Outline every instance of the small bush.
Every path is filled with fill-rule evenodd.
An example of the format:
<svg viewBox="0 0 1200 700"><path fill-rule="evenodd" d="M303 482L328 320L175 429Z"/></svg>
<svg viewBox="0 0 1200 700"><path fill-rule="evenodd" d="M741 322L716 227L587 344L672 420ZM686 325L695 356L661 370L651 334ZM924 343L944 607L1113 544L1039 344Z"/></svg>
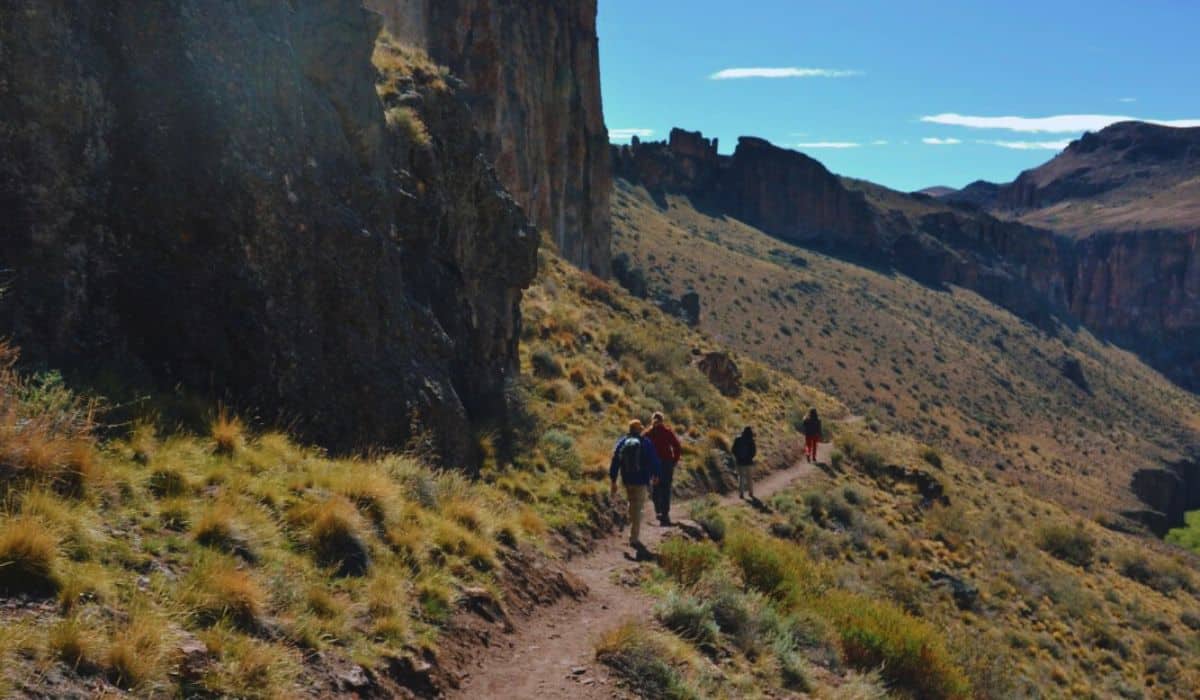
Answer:
<svg viewBox="0 0 1200 700"><path fill-rule="evenodd" d="M815 604L822 615L832 620L841 638L846 661L861 670L881 669L885 679L923 699L970 698L970 683L960 668L953 662L942 638L929 624L910 616L891 604L841 590L826 592Z"/></svg>
<svg viewBox="0 0 1200 700"><path fill-rule="evenodd" d="M186 477L176 469L162 468L152 472L147 483L148 490L158 498L170 498L184 496L191 489Z"/></svg>
<svg viewBox="0 0 1200 700"><path fill-rule="evenodd" d="M583 463L578 453L574 439L568 434L559 430L549 430L543 436L540 442L541 451L551 466L565 472L573 479L578 479L582 475Z"/></svg>
<svg viewBox="0 0 1200 700"><path fill-rule="evenodd" d="M218 454L233 456L245 446L245 427L239 418L222 409L210 425L210 432L214 445L214 451Z"/></svg>
<svg viewBox="0 0 1200 700"><path fill-rule="evenodd" d="M310 542L317 562L322 566L333 568L338 576L363 576L370 569L371 559L367 546L359 534L358 517L353 505L343 498L335 497L328 500L315 509L309 529Z"/></svg>
<svg viewBox="0 0 1200 700"><path fill-rule="evenodd" d="M716 567L722 557L716 547L706 542L691 542L682 538L677 537L668 539L660 545L659 562L663 570L685 586L694 586L709 571Z"/></svg>
<svg viewBox="0 0 1200 700"><path fill-rule="evenodd" d="M185 599L201 624L210 625L225 620L242 629L249 630L257 629L265 607L266 594L247 572L238 569L230 563L219 559L213 559L198 566L192 573Z"/></svg>
<svg viewBox="0 0 1200 700"><path fill-rule="evenodd" d="M544 349L534 350L531 356L531 364L534 375L542 378L553 379L563 376L563 369L557 358L550 352Z"/></svg>
<svg viewBox="0 0 1200 700"><path fill-rule="evenodd" d="M925 447L921 452L921 457L926 463L935 468L939 469L943 469L943 457L937 450L931 447Z"/></svg>
<svg viewBox="0 0 1200 700"><path fill-rule="evenodd" d="M726 534L726 523L720 512L711 501L701 501L693 504L690 515L704 530L711 539L717 542L723 541Z"/></svg>
<svg viewBox="0 0 1200 700"><path fill-rule="evenodd" d="M162 663L163 659L162 644L163 630L161 626L147 617L135 615L124 628L118 631L111 640L105 655L104 664L110 680L121 689L132 690L149 683L163 674Z"/></svg>
<svg viewBox="0 0 1200 700"><path fill-rule="evenodd" d="M672 591L658 607L656 614L665 627L691 642L700 645L713 645L718 641L719 630L709 605L700 601L694 597Z"/></svg>
<svg viewBox="0 0 1200 700"><path fill-rule="evenodd" d="M37 520L27 517L16 517L0 525L0 591L10 593L25 593L39 595L51 595L58 590L60 583L56 570L59 546L57 539Z"/></svg>
<svg viewBox="0 0 1200 700"><path fill-rule="evenodd" d="M1190 593L1194 590L1191 576L1187 569L1179 563L1158 558L1153 558L1142 552L1126 551L1117 558L1118 570L1126 577L1166 595L1181 589Z"/></svg>
<svg viewBox="0 0 1200 700"><path fill-rule="evenodd" d="M1095 545L1095 539L1080 526L1071 527L1062 524L1047 525L1037 531L1037 543L1039 548L1057 558L1080 567L1088 567L1093 560Z"/></svg>
<svg viewBox="0 0 1200 700"><path fill-rule="evenodd" d="M672 700L691 700L700 696L687 684L685 679L673 664L676 655L665 640L635 622L629 622L605 633L598 642L596 656L597 660L613 668L636 694L642 697Z"/></svg>
<svg viewBox="0 0 1200 700"><path fill-rule="evenodd" d="M727 537L723 544L725 553L741 572L747 585L777 600L794 602L812 595L820 585L820 572L803 551L794 545L744 530L736 530Z"/></svg>
<svg viewBox="0 0 1200 700"><path fill-rule="evenodd" d="M60 660L76 671L90 671L96 666L98 659L98 645L93 633L81 624L77 617L71 616L51 627L47 640L48 648Z"/></svg>

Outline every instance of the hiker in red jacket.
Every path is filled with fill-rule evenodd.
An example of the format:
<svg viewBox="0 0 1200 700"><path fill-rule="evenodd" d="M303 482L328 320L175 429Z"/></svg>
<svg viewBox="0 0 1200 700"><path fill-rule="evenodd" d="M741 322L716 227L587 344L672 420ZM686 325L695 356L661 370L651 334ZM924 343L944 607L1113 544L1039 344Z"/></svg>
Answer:
<svg viewBox="0 0 1200 700"><path fill-rule="evenodd" d="M645 434L653 445L661 467L658 481L653 487L652 499L659 522L664 526L669 526L671 522L669 515L672 491L673 473L681 457L681 445L674 431L665 424L664 414L656 412L652 418L652 428Z"/></svg>

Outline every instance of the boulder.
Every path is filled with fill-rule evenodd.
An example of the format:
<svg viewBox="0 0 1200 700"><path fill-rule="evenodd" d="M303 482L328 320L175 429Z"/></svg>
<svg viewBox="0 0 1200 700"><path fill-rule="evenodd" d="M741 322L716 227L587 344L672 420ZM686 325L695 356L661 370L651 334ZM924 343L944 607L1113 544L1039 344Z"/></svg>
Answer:
<svg viewBox="0 0 1200 700"><path fill-rule="evenodd" d="M736 363L726 352L709 352L702 355L697 364L699 369L720 392L726 396L735 397L740 395L742 388L741 384L742 374Z"/></svg>

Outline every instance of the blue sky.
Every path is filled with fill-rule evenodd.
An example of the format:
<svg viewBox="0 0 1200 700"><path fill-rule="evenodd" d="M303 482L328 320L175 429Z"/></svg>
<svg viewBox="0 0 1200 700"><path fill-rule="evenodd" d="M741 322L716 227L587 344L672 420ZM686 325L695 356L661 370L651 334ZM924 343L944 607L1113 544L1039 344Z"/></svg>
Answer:
<svg viewBox="0 0 1200 700"><path fill-rule="evenodd" d="M1111 117L1125 116L1200 126L1200 51L1195 50L1200 19L1200 2L1181 0L951 2L926 0L807 2L779 0L600 0L599 28L606 120L616 142L635 131L662 140L674 125L721 138L721 152L731 152L739 135L757 135L812 155L838 173L872 180L905 191L932 185L962 186L976 179L1007 181L1052 157L1061 145Z"/></svg>

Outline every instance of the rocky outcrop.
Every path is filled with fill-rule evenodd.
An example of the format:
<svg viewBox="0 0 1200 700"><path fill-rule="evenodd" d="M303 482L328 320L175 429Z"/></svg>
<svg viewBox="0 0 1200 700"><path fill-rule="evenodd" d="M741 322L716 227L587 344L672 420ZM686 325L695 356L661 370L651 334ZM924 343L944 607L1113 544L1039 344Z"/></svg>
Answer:
<svg viewBox="0 0 1200 700"><path fill-rule="evenodd" d="M1200 509L1200 463L1186 460L1172 464L1165 468L1148 468L1135 471L1131 481L1131 490L1150 510L1128 511L1126 515L1142 523L1159 536L1164 536L1170 529L1183 526L1185 522L1185 515L1188 511Z"/></svg>
<svg viewBox="0 0 1200 700"><path fill-rule="evenodd" d="M799 242L825 238L863 240L873 239L875 227L870 209L861 194L847 190L833 174L817 161L798 152L780 148L758 138L741 137L722 182L722 198L731 214L767 232L789 241Z"/></svg>
<svg viewBox="0 0 1200 700"><path fill-rule="evenodd" d="M740 395L742 388L741 380L742 374L737 364L726 352L708 352L701 356L697 363L698 368L723 395L733 397Z"/></svg>
<svg viewBox="0 0 1200 700"><path fill-rule="evenodd" d="M471 461L470 430L481 416L494 415L515 363L520 292L536 271L536 236L481 154L469 109L442 76L390 75L393 105L380 100L371 59L381 22L354 0L302 0L215 4L198 0L71 2L67 0L13 0L0 8L0 198L5 214L0 260L8 276L0 321L30 359L86 373L113 372L162 389L179 386L225 399L335 448L405 443L415 428L431 430L452 465Z"/></svg>
<svg viewBox="0 0 1200 700"><path fill-rule="evenodd" d="M612 180L607 131L603 120L596 27L597 0L367 0L367 5L385 14L390 28L401 39L424 47L432 57L465 80L472 95L476 127L484 138L500 179L540 229L548 231L567 260L606 278L610 272L610 203Z"/></svg>

